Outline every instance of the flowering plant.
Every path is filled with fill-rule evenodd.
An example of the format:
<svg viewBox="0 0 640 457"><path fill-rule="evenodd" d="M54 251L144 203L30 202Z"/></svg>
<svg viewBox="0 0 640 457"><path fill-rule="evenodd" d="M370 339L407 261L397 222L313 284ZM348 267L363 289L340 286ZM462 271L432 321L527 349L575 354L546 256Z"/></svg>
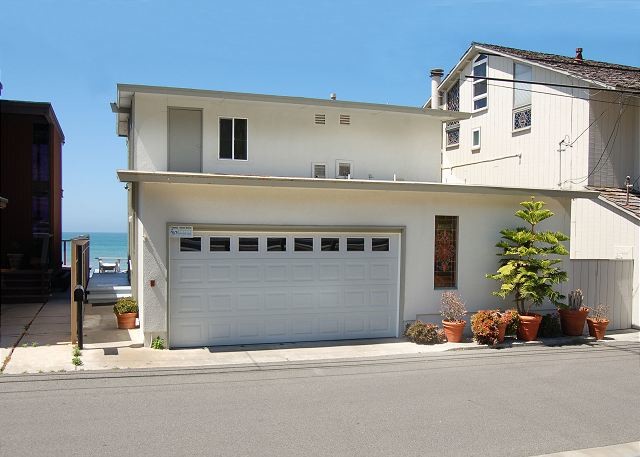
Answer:
<svg viewBox="0 0 640 457"><path fill-rule="evenodd" d="M455 322L462 322L464 317L467 313L466 307L459 295L452 291L447 291L442 294L441 314L444 321Z"/></svg>
<svg viewBox="0 0 640 457"><path fill-rule="evenodd" d="M471 316L471 328L474 335L474 339L480 344L494 345L498 343L499 324L504 323L501 313L497 310L481 310Z"/></svg>
<svg viewBox="0 0 640 457"><path fill-rule="evenodd" d="M501 313L501 317L503 322L507 324L505 335L515 335L519 326L520 318L518 311L514 309L510 309Z"/></svg>

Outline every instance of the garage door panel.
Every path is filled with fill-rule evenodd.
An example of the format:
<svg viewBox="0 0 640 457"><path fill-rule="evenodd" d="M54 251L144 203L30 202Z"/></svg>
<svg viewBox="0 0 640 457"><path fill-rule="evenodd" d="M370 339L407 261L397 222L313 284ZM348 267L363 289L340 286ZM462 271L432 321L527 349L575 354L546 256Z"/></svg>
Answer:
<svg viewBox="0 0 640 457"><path fill-rule="evenodd" d="M193 235L201 237L202 252L179 252L179 242L171 239L169 272L170 276L169 339L172 347L306 341L397 336L398 331L399 236L395 235L353 235L364 240L364 251L346 251L348 235L330 234L281 234L200 232ZM259 252L239 251L239 237L258 238ZM229 251L210 251L210 237L229 237ZM267 237L286 238L287 251L267 251ZM321 251L321 238L340 238L339 251ZM308 250L310 243L297 243L307 250L294 252L295 238L313 238L313 251ZM383 239L376 244L386 249L388 239L389 251L372 251L373 237ZM362 243L358 240L350 245L362 250Z"/></svg>

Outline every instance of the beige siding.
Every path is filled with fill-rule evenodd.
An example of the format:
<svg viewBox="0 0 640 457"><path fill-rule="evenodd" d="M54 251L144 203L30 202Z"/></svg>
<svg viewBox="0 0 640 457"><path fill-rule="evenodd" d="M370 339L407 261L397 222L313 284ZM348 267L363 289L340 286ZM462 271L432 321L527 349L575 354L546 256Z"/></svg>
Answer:
<svg viewBox="0 0 640 457"><path fill-rule="evenodd" d="M589 170L593 172L588 180L589 185L608 187L623 187L627 176L631 176L634 181L640 174L640 135L638 129L638 119L640 115L640 108L636 107L640 102L638 98L608 93L597 93L593 98L604 101L591 101L590 116L593 122L598 119L589 131L590 142L589 153Z"/></svg>
<svg viewBox="0 0 640 457"><path fill-rule="evenodd" d="M558 151L560 141L566 138L572 143L589 126L589 102L575 97L587 97L583 90L543 86L532 86L532 125L529 131L512 132L513 84L508 82L490 81L488 89L488 108L473 115L471 119L461 122L461 141L459 147L445 148L443 155L443 181L448 182L462 182L470 184L490 184L511 186L557 188L559 183L563 182L563 188L578 188L583 186L564 181L587 175L588 134L583 135L569 148L560 155ZM496 56L489 56L489 77L513 79L513 59ZM532 80L557 84L583 85L583 82L534 66ZM463 76L471 74L471 63L462 72L460 89L461 111L472 111L472 83ZM481 147L479 151L471 151L471 131L477 127L481 128ZM502 158L516 155L520 157Z"/></svg>
<svg viewBox="0 0 640 457"><path fill-rule="evenodd" d="M598 200L574 199L572 203L571 259L627 259L638 258L637 233L640 225L637 220L613 209L610 204Z"/></svg>
<svg viewBox="0 0 640 457"><path fill-rule="evenodd" d="M626 329L632 326L632 304L634 264L632 260L573 260L571 264L572 289L581 289L585 298L585 305L590 308L600 303L609 305L608 316L610 323L607 329Z"/></svg>

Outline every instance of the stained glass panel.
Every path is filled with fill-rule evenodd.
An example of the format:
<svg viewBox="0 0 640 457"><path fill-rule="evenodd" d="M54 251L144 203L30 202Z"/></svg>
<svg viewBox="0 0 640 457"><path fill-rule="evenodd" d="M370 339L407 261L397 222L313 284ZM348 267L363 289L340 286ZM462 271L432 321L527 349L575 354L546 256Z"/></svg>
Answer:
<svg viewBox="0 0 640 457"><path fill-rule="evenodd" d="M435 223L434 276L434 288L449 288L457 286L457 254L458 216L435 216Z"/></svg>
<svg viewBox="0 0 640 457"><path fill-rule="evenodd" d="M526 108L514 111L513 116L513 130L517 130L527 128L531 126L531 108L530 106Z"/></svg>

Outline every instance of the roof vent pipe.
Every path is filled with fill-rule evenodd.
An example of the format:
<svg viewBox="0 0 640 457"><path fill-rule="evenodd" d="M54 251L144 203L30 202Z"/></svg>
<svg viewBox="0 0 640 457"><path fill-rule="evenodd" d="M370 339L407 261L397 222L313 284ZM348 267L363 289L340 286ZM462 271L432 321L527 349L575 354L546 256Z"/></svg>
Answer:
<svg viewBox="0 0 640 457"><path fill-rule="evenodd" d="M576 54L574 60L575 62L582 63L583 61L583 55L582 57L583 48L576 48Z"/></svg>
<svg viewBox="0 0 640 457"><path fill-rule="evenodd" d="M438 88L441 82L441 79L444 74L444 70L437 68L431 70L430 74L431 78L431 109L440 109L441 102L440 99Z"/></svg>
<svg viewBox="0 0 640 457"><path fill-rule="evenodd" d="M336 94L337 93L330 93L330 100L331 100L335 101L337 97Z"/></svg>

